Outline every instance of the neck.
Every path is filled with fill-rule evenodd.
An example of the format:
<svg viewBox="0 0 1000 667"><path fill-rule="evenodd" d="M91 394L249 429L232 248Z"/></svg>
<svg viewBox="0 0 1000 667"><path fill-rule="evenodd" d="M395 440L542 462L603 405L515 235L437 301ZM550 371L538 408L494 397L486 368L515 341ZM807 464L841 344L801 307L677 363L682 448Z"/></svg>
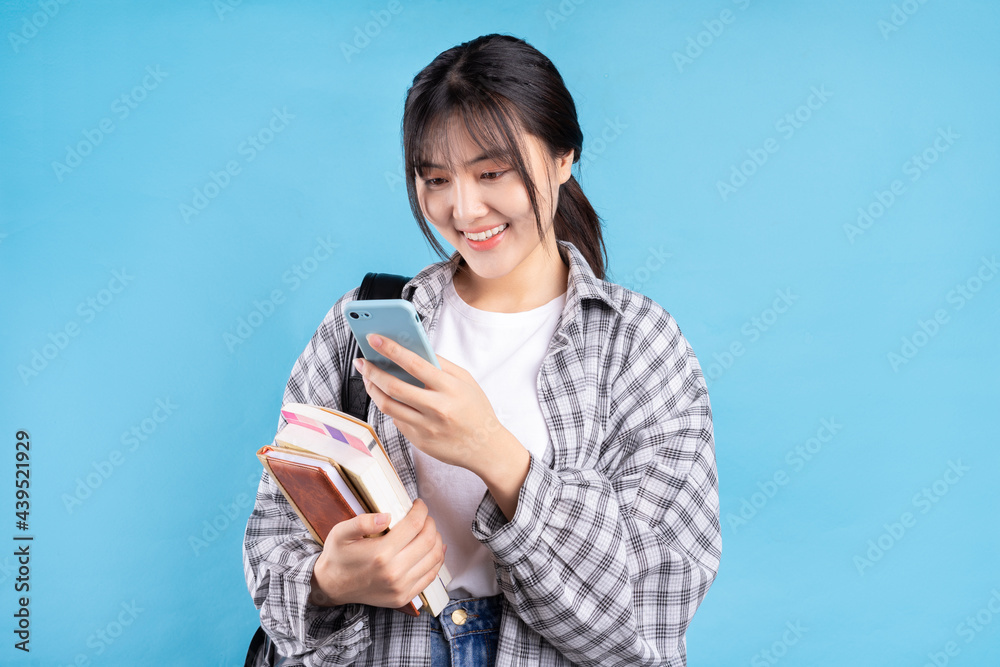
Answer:
<svg viewBox="0 0 1000 667"><path fill-rule="evenodd" d="M545 249L542 245L538 246L533 254L507 275L495 279L484 278L473 273L465 262L460 258L453 279L456 291L467 304L481 310L504 313L522 312L542 306L567 291L569 273L568 258L563 256L564 250L556 244L559 251ZM534 257L535 261L529 262Z"/></svg>

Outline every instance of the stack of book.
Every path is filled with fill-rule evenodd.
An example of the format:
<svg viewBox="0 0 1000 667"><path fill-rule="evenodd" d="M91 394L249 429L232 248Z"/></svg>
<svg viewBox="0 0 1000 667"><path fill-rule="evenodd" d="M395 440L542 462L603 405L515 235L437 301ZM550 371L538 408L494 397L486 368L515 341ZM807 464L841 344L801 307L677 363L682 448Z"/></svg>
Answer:
<svg viewBox="0 0 1000 667"><path fill-rule="evenodd" d="M265 445L257 451L257 456L313 537L321 546L335 524L364 513L383 512L391 514L388 531L404 517L413 504L371 425L348 414L331 408L289 402L281 408L281 413L287 423L275 436L274 444ZM443 564L437 577L425 590L399 610L416 617L424 607L436 617L450 600L446 587L452 578Z"/></svg>

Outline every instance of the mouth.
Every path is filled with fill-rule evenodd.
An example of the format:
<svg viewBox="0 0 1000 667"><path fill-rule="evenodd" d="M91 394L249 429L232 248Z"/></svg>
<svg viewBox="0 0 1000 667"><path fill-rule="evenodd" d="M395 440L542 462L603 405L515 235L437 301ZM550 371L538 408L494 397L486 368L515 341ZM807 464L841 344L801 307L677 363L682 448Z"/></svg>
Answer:
<svg viewBox="0 0 1000 667"><path fill-rule="evenodd" d="M462 233L469 247L474 250L481 251L489 250L495 247L502 241L509 226L509 223L504 223L494 228L480 233L474 234Z"/></svg>
<svg viewBox="0 0 1000 667"><path fill-rule="evenodd" d="M467 232L463 232L463 233L467 239L475 241L484 241L500 233L509 226L509 223L504 223L484 232L471 234Z"/></svg>

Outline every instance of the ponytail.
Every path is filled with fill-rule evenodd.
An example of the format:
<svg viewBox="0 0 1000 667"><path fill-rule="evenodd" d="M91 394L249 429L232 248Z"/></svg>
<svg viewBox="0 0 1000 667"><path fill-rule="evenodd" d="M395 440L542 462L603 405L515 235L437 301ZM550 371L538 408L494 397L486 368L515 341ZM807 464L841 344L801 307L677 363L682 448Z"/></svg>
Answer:
<svg viewBox="0 0 1000 667"><path fill-rule="evenodd" d="M568 241L578 248L590 266L597 278L605 280L606 252L601 227L601 220L585 195L574 176L570 175L569 179L560 186L557 209L553 220L556 239Z"/></svg>

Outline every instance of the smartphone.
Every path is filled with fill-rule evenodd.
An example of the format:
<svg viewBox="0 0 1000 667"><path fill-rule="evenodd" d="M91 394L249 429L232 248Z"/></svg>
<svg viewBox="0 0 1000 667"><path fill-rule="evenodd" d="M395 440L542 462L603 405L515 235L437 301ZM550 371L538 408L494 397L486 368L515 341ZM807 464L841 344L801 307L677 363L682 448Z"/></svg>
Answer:
<svg viewBox="0 0 1000 667"><path fill-rule="evenodd" d="M365 359L394 376L418 387L425 388L424 383L378 352L367 342L366 335L373 333L391 339L420 356L439 369L441 367L431 346L418 314L411 302L405 299L373 299L371 300L352 300L345 305L344 314Z"/></svg>

